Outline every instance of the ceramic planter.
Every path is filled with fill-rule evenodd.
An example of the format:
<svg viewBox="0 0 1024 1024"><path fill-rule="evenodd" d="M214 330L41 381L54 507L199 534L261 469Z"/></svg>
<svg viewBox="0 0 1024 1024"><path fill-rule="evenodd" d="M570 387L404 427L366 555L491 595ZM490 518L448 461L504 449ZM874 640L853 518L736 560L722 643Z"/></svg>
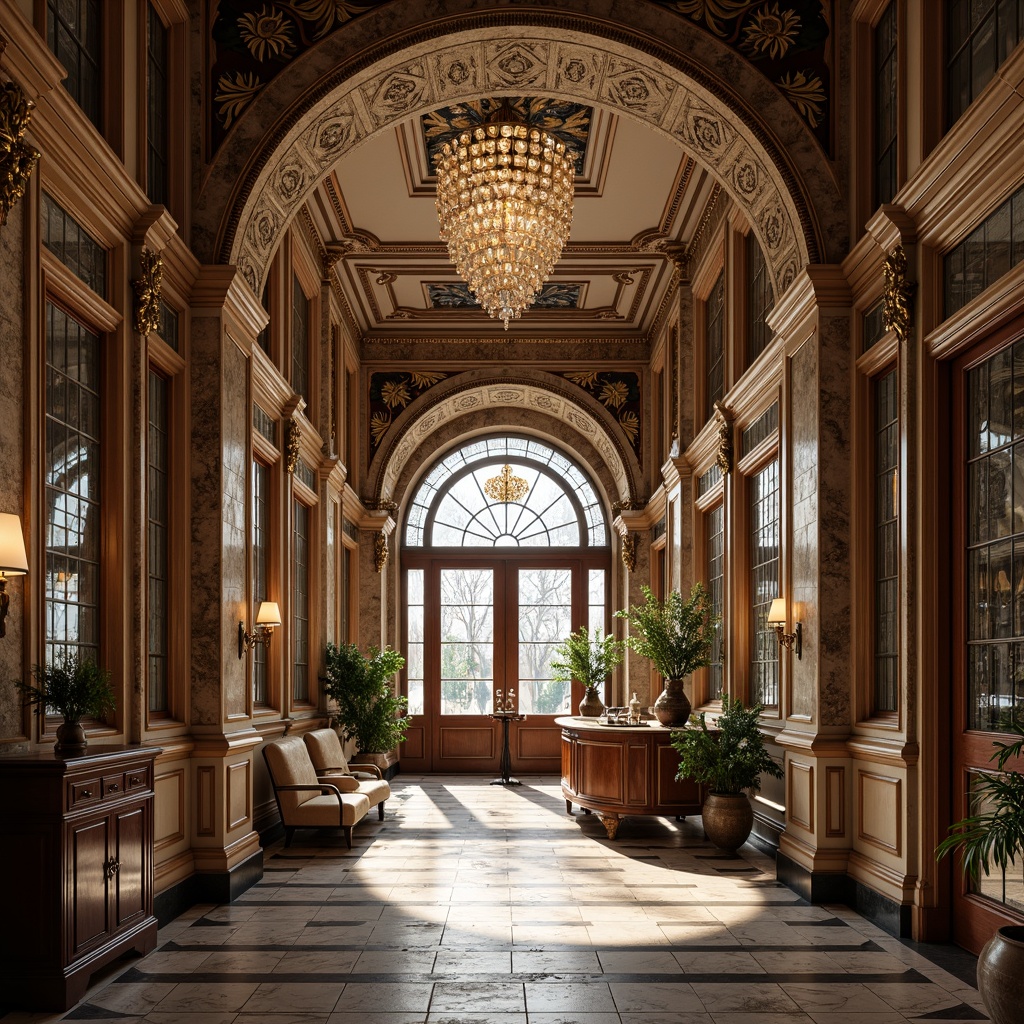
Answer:
<svg viewBox="0 0 1024 1024"><path fill-rule="evenodd" d="M578 707L580 716L594 718L598 717L604 712L605 708L597 687L593 686L587 686L585 692L585 694Z"/></svg>
<svg viewBox="0 0 1024 1024"><path fill-rule="evenodd" d="M688 722L691 711L691 704L684 691L684 681L680 679L670 679L665 681L663 690L656 700L652 708L654 714L662 725L667 726L682 727Z"/></svg>
<svg viewBox="0 0 1024 1024"><path fill-rule="evenodd" d="M994 1024L1019 1024L1024 1003L1024 926L1004 926L995 933L982 950L977 965L978 986L987 1012Z"/></svg>
<svg viewBox="0 0 1024 1024"><path fill-rule="evenodd" d="M753 810L746 794L727 794L711 792L705 799L702 810L702 820L705 833L714 845L729 853L733 853L744 844L752 829L753 823Z"/></svg>

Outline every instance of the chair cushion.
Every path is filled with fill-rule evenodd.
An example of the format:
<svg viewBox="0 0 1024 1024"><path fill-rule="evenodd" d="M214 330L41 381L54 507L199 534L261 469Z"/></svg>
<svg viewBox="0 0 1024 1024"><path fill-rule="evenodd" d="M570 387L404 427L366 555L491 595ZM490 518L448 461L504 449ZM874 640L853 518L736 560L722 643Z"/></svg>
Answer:
<svg viewBox="0 0 1024 1024"><path fill-rule="evenodd" d="M285 818L284 824L289 827L336 827L340 825L349 826L358 823L368 812L370 804L366 796L359 793L343 793L341 799L341 819L339 823L339 811L338 798L333 794L312 797L304 802L292 813Z"/></svg>
<svg viewBox="0 0 1024 1024"><path fill-rule="evenodd" d="M368 798L370 808L389 799L391 794L389 783L383 780L376 780L368 781L358 780L358 790L360 794L364 795Z"/></svg>
<svg viewBox="0 0 1024 1024"><path fill-rule="evenodd" d="M335 730L324 728L305 733L302 737L315 770L319 773L330 771L348 772L348 764L339 738Z"/></svg>

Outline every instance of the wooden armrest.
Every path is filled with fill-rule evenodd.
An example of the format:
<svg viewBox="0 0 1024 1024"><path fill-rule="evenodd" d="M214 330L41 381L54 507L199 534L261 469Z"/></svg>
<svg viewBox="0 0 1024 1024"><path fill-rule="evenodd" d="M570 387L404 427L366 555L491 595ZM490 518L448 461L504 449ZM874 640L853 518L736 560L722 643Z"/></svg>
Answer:
<svg viewBox="0 0 1024 1024"><path fill-rule="evenodd" d="M349 770L357 769L364 770L369 773L372 778L381 779L383 778L383 774L378 766L373 764L359 764L349 763Z"/></svg>

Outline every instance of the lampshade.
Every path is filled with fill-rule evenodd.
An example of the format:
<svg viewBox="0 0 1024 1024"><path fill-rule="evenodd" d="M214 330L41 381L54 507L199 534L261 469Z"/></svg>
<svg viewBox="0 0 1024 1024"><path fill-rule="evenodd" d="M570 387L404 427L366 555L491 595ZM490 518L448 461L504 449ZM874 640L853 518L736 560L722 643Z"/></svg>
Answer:
<svg viewBox="0 0 1024 1024"><path fill-rule="evenodd" d="M569 234L572 217L574 162L564 143L543 130L503 119L507 116L499 110L500 121L491 122L444 144L437 166L437 208L441 232L459 274L490 316L503 320L505 326L531 304L556 263Z"/></svg>
<svg viewBox="0 0 1024 1024"><path fill-rule="evenodd" d="M281 613L277 602L267 601L263 601L260 605L256 619L256 626L267 626L276 627L281 625Z"/></svg>
<svg viewBox="0 0 1024 1024"><path fill-rule="evenodd" d="M784 598L778 597L773 600L768 613L766 621L768 625L784 625L786 621L786 612Z"/></svg>
<svg viewBox="0 0 1024 1024"><path fill-rule="evenodd" d="M29 568L20 517L16 514L6 513L0 513L0 574L12 575L23 575L28 573Z"/></svg>

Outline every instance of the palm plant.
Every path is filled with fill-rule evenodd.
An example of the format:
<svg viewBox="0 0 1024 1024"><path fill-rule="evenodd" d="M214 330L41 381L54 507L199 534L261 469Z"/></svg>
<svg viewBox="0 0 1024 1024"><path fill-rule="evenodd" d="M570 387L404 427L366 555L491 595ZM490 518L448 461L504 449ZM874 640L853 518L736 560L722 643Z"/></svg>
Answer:
<svg viewBox="0 0 1024 1024"><path fill-rule="evenodd" d="M999 773L976 773L970 796L976 812L951 825L948 834L936 847L937 860L953 852L961 854L963 871L977 881L979 865L987 876L994 864L1004 875L1008 864L1014 864L1018 855L1024 853L1024 774L1005 767L1008 761L1024 754L1024 726L1012 720L1001 727L1019 737L1011 742L993 741L995 749L990 760L995 762Z"/></svg>

